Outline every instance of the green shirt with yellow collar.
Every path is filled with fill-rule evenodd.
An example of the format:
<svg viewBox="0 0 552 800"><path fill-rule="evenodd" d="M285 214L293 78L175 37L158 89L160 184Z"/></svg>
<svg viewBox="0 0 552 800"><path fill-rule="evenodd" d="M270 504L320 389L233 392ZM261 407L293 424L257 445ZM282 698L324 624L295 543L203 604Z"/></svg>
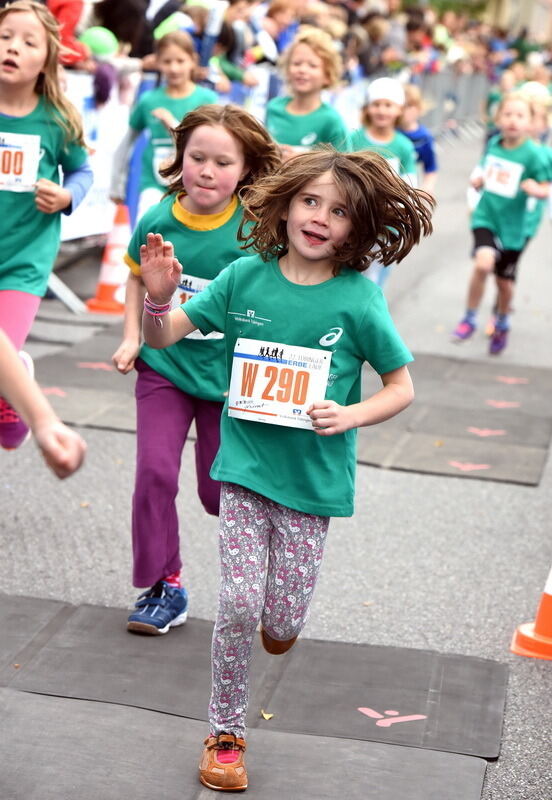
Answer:
<svg viewBox="0 0 552 800"><path fill-rule="evenodd" d="M173 302L175 306L198 294L231 262L243 255L237 235L244 211L234 196L226 209L218 214L198 215L187 212L172 194L147 211L138 223L128 247L125 261L135 275L140 275L140 246L146 242L147 232L158 233L173 244L175 253L183 268L181 283ZM228 388L225 354L224 335L215 331L205 337L197 331L165 349L154 349L144 344L139 355L149 366L188 394L207 400L223 402Z"/></svg>

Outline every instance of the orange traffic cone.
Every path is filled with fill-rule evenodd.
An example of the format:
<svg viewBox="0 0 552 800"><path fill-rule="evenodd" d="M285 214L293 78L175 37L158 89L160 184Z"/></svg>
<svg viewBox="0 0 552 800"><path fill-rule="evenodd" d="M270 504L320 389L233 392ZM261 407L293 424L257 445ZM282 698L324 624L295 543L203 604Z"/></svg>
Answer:
<svg viewBox="0 0 552 800"><path fill-rule="evenodd" d="M127 205L119 204L116 209L113 228L108 237L102 260L99 278L95 297L85 302L89 311L108 313L124 313L124 291L129 271L123 259L131 237L130 220Z"/></svg>
<svg viewBox="0 0 552 800"><path fill-rule="evenodd" d="M531 657L552 660L552 570L551 568L544 590L534 623L525 623L517 627L512 640L511 649L514 654Z"/></svg>

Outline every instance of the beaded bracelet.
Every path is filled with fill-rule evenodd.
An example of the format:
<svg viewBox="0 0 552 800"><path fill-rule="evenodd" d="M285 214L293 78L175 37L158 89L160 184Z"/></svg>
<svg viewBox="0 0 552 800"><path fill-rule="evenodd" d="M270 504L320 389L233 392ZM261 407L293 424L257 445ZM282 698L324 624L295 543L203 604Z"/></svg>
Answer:
<svg viewBox="0 0 552 800"><path fill-rule="evenodd" d="M144 299L144 310L146 313L154 318L154 322L157 327L163 327L162 317L169 313L171 307L171 303L161 304L155 304L146 292Z"/></svg>

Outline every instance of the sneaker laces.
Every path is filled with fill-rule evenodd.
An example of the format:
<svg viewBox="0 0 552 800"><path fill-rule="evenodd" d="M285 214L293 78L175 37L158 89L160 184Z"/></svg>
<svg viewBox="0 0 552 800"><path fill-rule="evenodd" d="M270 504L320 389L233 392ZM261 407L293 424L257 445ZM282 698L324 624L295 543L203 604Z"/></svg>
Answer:
<svg viewBox="0 0 552 800"><path fill-rule="evenodd" d="M0 424L17 423L21 421L21 419L12 407L4 398L0 398Z"/></svg>
<svg viewBox="0 0 552 800"><path fill-rule="evenodd" d="M213 746L217 751L217 759L220 763L227 764L232 763L238 760L240 755L240 751L245 749L245 744L241 744L233 734L220 734Z"/></svg>

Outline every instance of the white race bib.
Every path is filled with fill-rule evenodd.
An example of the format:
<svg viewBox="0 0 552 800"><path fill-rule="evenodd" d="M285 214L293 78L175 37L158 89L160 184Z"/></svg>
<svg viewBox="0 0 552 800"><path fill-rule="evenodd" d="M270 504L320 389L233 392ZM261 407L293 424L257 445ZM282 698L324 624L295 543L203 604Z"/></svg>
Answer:
<svg viewBox="0 0 552 800"><path fill-rule="evenodd" d="M0 132L0 190L22 192L33 192L37 181L40 156L40 135Z"/></svg>
<svg viewBox="0 0 552 800"><path fill-rule="evenodd" d="M518 192L521 179L524 169L523 165L503 158L492 155L487 155L484 166L483 174L485 190L506 198L514 198Z"/></svg>
<svg viewBox="0 0 552 800"><path fill-rule="evenodd" d="M175 308L180 306L192 297L204 290L212 281L187 274L182 274L179 286L172 298L171 303L171 308ZM213 331L206 335L202 334L198 329L189 334L184 338L201 340L214 339L220 339L224 338L224 333Z"/></svg>
<svg viewBox="0 0 552 800"><path fill-rule="evenodd" d="M158 182L165 186L169 184L170 180L161 176L159 172L160 169L169 166L173 159L174 159L175 151L173 146L169 144L156 145L154 141L153 146L154 157L153 155L153 167L154 173Z"/></svg>
<svg viewBox="0 0 552 800"><path fill-rule="evenodd" d="M313 402L325 399L326 390L332 354L331 351L283 344L268 341L238 338L235 345L230 382L228 416L265 423L312 430L312 421L306 412Z"/></svg>

